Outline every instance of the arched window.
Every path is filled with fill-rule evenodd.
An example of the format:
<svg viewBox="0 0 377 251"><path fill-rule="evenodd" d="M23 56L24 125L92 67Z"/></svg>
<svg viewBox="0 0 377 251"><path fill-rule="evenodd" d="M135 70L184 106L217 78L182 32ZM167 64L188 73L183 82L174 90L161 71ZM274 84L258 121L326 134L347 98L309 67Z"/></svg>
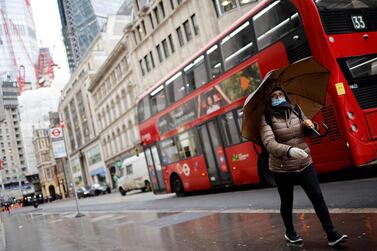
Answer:
<svg viewBox="0 0 377 251"><path fill-rule="evenodd" d="M116 106L119 113L118 112L118 116L122 116L121 115L124 111L120 101L120 97L118 93L116 96Z"/></svg>
<svg viewBox="0 0 377 251"><path fill-rule="evenodd" d="M114 131L112 133L112 140L113 148L114 150L112 154L114 155L114 154L118 153L118 145L116 139L116 135Z"/></svg>
<svg viewBox="0 0 377 251"><path fill-rule="evenodd" d="M133 124L131 120L128 120L128 130L130 137L131 145L134 145L136 139L135 132L133 129Z"/></svg>
<svg viewBox="0 0 377 251"><path fill-rule="evenodd" d="M125 146L125 148L128 148L129 146L129 139L127 133L127 129L125 124L123 124L122 127L122 136Z"/></svg>
<svg viewBox="0 0 377 251"><path fill-rule="evenodd" d="M127 111L128 109L128 105L127 94L125 90L126 89L122 89L121 94L122 102L124 109L124 111Z"/></svg>
<svg viewBox="0 0 377 251"><path fill-rule="evenodd" d="M122 151L124 147L123 148L123 143L122 136L120 128L117 128L117 139L120 153Z"/></svg>
<svg viewBox="0 0 377 251"><path fill-rule="evenodd" d="M111 124L112 120L111 108L112 107L107 104L106 107L106 112L108 120L108 125Z"/></svg>
<svg viewBox="0 0 377 251"><path fill-rule="evenodd" d="M112 156L114 151L113 150L113 145L110 143L112 142L109 134L107 137L107 145L108 153L108 157L111 157Z"/></svg>

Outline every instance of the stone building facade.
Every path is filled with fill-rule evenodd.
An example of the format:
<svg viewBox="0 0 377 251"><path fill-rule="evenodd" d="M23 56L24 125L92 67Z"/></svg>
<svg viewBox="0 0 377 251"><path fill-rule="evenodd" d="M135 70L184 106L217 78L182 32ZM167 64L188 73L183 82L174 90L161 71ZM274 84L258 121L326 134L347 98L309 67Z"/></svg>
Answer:
<svg viewBox="0 0 377 251"><path fill-rule="evenodd" d="M91 97L89 97L87 89L90 83L90 79L96 74L98 69L106 59L108 55L123 35L123 28L129 21L129 16L109 16L109 17L104 29L99 33L90 46L88 50L83 56L79 64L73 72L69 81L63 90L59 106L59 112L64 123L64 132L68 155L72 171L73 180L76 186L88 185L102 181L110 183L110 178L108 170L106 170L102 153L96 125Z"/></svg>

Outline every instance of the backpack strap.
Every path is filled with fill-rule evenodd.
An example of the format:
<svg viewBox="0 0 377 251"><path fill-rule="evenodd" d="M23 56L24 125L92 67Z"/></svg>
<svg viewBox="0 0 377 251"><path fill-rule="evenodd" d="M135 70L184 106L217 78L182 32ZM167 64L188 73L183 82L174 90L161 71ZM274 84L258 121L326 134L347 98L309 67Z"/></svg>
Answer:
<svg viewBox="0 0 377 251"><path fill-rule="evenodd" d="M293 109L296 113L296 116L297 114L299 118L302 122L303 121L302 112L299 106L300 105L295 105Z"/></svg>

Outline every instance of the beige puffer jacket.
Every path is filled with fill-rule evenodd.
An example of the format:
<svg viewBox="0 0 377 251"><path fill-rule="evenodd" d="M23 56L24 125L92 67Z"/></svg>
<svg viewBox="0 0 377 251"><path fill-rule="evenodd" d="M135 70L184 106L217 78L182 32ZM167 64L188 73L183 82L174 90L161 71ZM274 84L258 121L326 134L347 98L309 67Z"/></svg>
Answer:
<svg viewBox="0 0 377 251"><path fill-rule="evenodd" d="M271 111L271 126L267 124L264 115L261 120L260 133L264 145L270 154L269 157L269 169L274 172L299 172L303 170L312 163L309 147L308 146L304 139L304 127L301 123L300 119L292 112L286 112L285 116L276 111ZM308 157L304 159L297 159L289 157L287 153L290 147L296 147L304 150L308 155ZM301 112L304 120L308 118Z"/></svg>

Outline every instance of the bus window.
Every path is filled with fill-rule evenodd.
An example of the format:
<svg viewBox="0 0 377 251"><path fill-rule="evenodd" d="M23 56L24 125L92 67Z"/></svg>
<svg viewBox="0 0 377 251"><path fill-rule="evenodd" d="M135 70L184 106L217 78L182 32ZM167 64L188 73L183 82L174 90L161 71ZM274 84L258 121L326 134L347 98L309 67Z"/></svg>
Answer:
<svg viewBox="0 0 377 251"><path fill-rule="evenodd" d="M260 50L270 45L278 40L291 31L295 29L300 26L300 22L299 15L296 10L294 6L286 1L276 1L263 9L252 18L256 34L258 47Z"/></svg>
<svg viewBox="0 0 377 251"><path fill-rule="evenodd" d="M222 82L200 95L199 100L199 107L201 116L207 114L211 113L232 102L238 100L243 97L253 92L260 85L261 81L261 77L258 65L255 63L237 72Z"/></svg>
<svg viewBox="0 0 377 251"><path fill-rule="evenodd" d="M141 122L147 119L151 116L151 113L149 103L149 96L145 96L142 100L141 99L138 105L138 116L139 122Z"/></svg>
<svg viewBox="0 0 377 251"><path fill-rule="evenodd" d="M223 72L222 67L222 63L221 54L218 46L217 44L213 46L206 52L208 58L209 68L209 74L211 79L213 79L220 75Z"/></svg>
<svg viewBox="0 0 377 251"><path fill-rule="evenodd" d="M190 130L190 131L185 132L178 135L178 150L180 158L183 159L190 158L195 156L199 154L198 145L199 147L198 139L195 134L194 131Z"/></svg>
<svg viewBox="0 0 377 251"><path fill-rule="evenodd" d="M345 9L350 9L369 8L376 8L377 6L377 2L372 0L345 0L341 1L327 0L316 0L315 2L318 7L321 11L322 9L326 10Z"/></svg>
<svg viewBox="0 0 377 251"><path fill-rule="evenodd" d="M232 32L221 41L221 49L223 54L225 71L232 68L247 59L251 57L251 56L255 51L255 46L253 37L253 33L250 21L247 21Z"/></svg>
<svg viewBox="0 0 377 251"><path fill-rule="evenodd" d="M233 111L226 113L224 116L220 117L221 126L224 134L225 142L227 146L235 144L239 144L241 142L239 129L237 127L237 121L234 117Z"/></svg>
<svg viewBox="0 0 377 251"><path fill-rule="evenodd" d="M161 153L162 160L162 164L165 165L178 161L179 159L178 151L176 145L174 138L174 137L167 139L160 142L159 145L159 149Z"/></svg>
<svg viewBox="0 0 377 251"><path fill-rule="evenodd" d="M155 114L161 111L166 108L166 97L163 84L160 86L150 94L150 104L152 112L152 114Z"/></svg>
<svg viewBox="0 0 377 251"><path fill-rule="evenodd" d="M198 88L204 84L208 81L207 77L207 73L205 64L204 55L201 55L201 56L194 60L194 61L184 68L185 82L187 91L190 92L195 89Z"/></svg>
<svg viewBox="0 0 377 251"><path fill-rule="evenodd" d="M179 72L176 74L168 80L166 82L166 87L168 102L169 104L173 104L174 103L186 95L185 87L183 81L182 73L180 72Z"/></svg>

